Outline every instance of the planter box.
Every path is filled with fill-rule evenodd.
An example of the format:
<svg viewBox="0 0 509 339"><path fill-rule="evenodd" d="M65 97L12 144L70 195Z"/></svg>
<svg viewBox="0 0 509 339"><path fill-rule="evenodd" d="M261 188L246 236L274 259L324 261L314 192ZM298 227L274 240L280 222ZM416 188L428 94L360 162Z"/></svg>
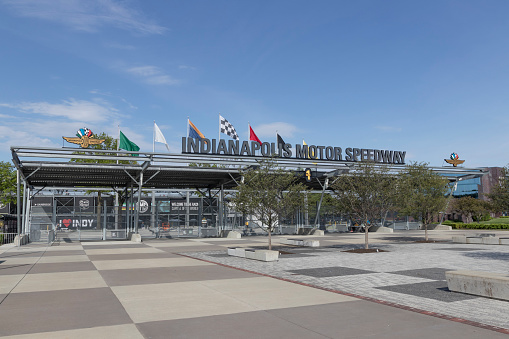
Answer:
<svg viewBox="0 0 509 339"><path fill-rule="evenodd" d="M317 240L305 240L304 239L302 247L303 246L308 247L319 247L320 245L319 241Z"/></svg>
<svg viewBox="0 0 509 339"><path fill-rule="evenodd" d="M509 300L509 277L501 274L485 272L473 271L463 270L465 271L452 271L446 272L446 277L449 290L464 293L486 297L505 300Z"/></svg>
<svg viewBox="0 0 509 339"><path fill-rule="evenodd" d="M483 238L479 237L466 237L466 243L469 244L482 244L483 242Z"/></svg>
<svg viewBox="0 0 509 339"><path fill-rule="evenodd" d="M467 243L466 236L453 236L452 238L452 242L455 243L460 243L465 244Z"/></svg>
<svg viewBox="0 0 509 339"><path fill-rule="evenodd" d="M500 238L499 240L499 244L502 245L509 245L509 238Z"/></svg>
<svg viewBox="0 0 509 339"><path fill-rule="evenodd" d="M228 248L228 255L250 259L268 262L271 261L277 261L279 258L279 252L271 250L257 250L249 248Z"/></svg>
<svg viewBox="0 0 509 339"><path fill-rule="evenodd" d="M500 239L497 237L483 237L482 239L482 243L484 244L495 245L499 245L500 243Z"/></svg>

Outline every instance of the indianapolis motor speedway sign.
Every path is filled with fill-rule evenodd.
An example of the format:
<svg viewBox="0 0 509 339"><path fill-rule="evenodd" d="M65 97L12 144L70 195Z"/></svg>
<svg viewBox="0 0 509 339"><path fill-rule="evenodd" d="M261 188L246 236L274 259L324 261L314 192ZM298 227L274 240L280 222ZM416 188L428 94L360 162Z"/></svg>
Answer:
<svg viewBox="0 0 509 339"><path fill-rule="evenodd" d="M395 164L405 164L405 159L406 151L385 150L349 147L344 149L340 147L296 144L292 149L292 144L287 143L276 145L276 143L263 142L261 144L255 141L221 140L202 138L202 139L182 137L182 154L203 154L216 155L239 156L255 156L270 157L275 155L279 157L301 159L307 159L329 161L344 161L348 162L371 161L378 163Z"/></svg>

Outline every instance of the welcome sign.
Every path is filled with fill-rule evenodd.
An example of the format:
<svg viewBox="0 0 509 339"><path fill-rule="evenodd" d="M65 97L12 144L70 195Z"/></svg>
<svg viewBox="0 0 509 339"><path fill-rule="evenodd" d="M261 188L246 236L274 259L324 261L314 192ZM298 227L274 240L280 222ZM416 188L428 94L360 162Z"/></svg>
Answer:
<svg viewBox="0 0 509 339"><path fill-rule="evenodd" d="M286 143L277 145L274 143L263 142L261 144L255 141L221 140L201 138L202 139L182 137L182 154L203 154L218 155L241 156L256 156L269 157L275 155L279 157L301 159L355 162L362 161L372 161L377 163L396 164L405 164L406 151L382 150L377 149L355 148L349 147L344 149L340 147L312 145L305 145L295 144L292 149L292 144Z"/></svg>

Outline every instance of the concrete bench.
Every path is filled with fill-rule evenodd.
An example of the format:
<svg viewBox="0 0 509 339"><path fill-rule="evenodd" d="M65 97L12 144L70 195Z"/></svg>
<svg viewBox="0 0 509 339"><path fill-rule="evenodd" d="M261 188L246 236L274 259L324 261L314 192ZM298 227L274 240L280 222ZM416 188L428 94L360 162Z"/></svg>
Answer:
<svg viewBox="0 0 509 339"><path fill-rule="evenodd" d="M470 236L460 235L452 237L452 243L475 244L498 245L509 245L509 238L505 237L498 237L491 235L483 234L478 235L480 236Z"/></svg>
<svg viewBox="0 0 509 339"><path fill-rule="evenodd" d="M481 237L466 237L466 243L469 244L482 244L483 242L483 238Z"/></svg>
<svg viewBox="0 0 509 339"><path fill-rule="evenodd" d="M296 239L284 239L280 240L280 242L281 244L297 246L312 247L320 247L319 240L314 240Z"/></svg>
<svg viewBox="0 0 509 339"><path fill-rule="evenodd" d="M449 271L445 273L449 290L451 291L458 292L509 301L509 276L501 274L477 271L462 270L460 271Z"/></svg>
<svg viewBox="0 0 509 339"><path fill-rule="evenodd" d="M271 250L261 250L250 248L228 248L228 255L233 256L256 260L269 262L270 261L277 261L279 258L279 252Z"/></svg>

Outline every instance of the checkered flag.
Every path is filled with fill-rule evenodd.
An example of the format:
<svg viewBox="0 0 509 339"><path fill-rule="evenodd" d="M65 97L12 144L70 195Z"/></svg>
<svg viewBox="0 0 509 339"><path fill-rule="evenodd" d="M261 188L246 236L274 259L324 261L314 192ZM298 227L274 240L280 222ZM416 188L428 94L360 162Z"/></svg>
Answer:
<svg viewBox="0 0 509 339"><path fill-rule="evenodd" d="M226 134L235 140L239 140L238 134L237 133L233 125L228 122L225 118L220 115L220 132Z"/></svg>

